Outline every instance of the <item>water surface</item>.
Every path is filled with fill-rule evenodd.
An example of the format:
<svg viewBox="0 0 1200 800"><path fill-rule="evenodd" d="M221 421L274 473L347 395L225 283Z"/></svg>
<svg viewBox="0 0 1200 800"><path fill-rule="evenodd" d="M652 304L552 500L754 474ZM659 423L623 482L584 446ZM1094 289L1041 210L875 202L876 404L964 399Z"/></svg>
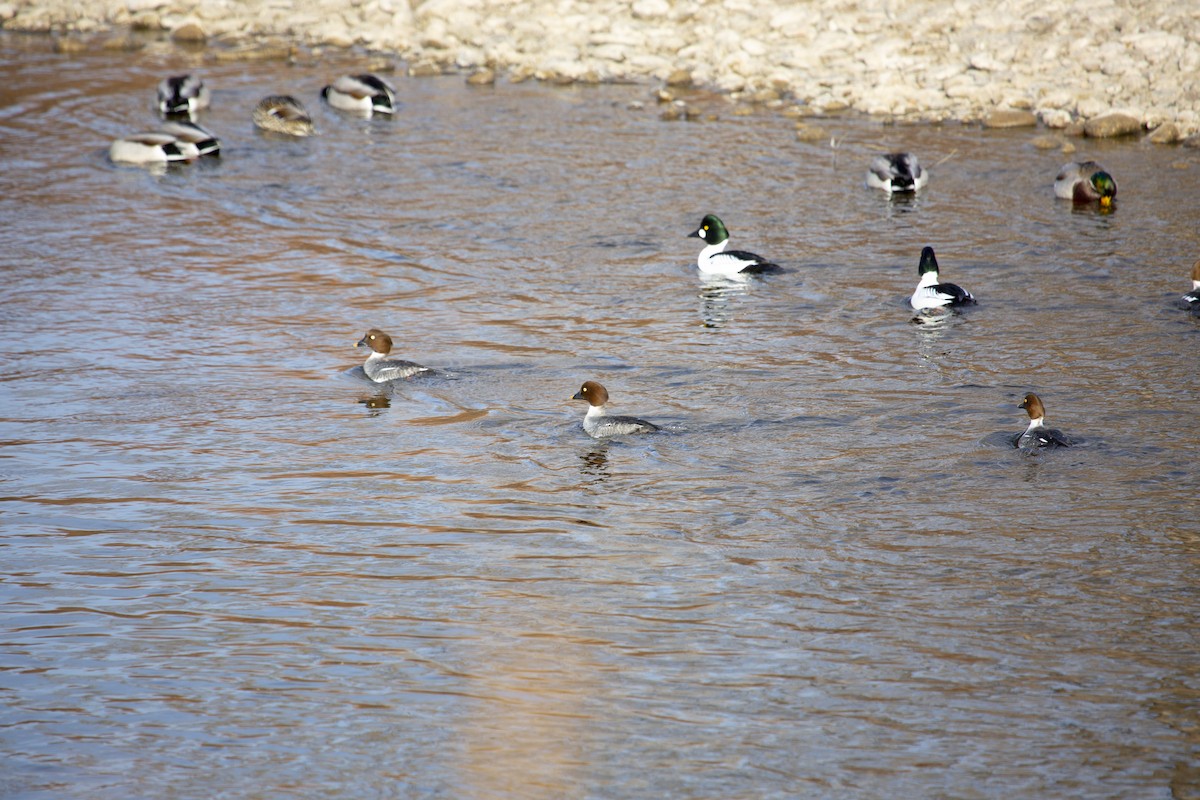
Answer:
<svg viewBox="0 0 1200 800"><path fill-rule="evenodd" d="M663 122L645 86L563 87L393 76L403 105L396 120L359 120L321 106L317 90L354 63L214 63L168 51L54 53L47 39L0 36L2 184L0 336L0 608L0 795L24 798L233 797L955 797L1195 798L1198 767L1196 355L1200 324L1176 306L1200 247L1200 153L1137 143L1078 141L1079 155L1101 159L1121 184L1116 210L1104 215L1055 200L1049 186L1065 154L1032 146L1035 132L821 120L838 144L797 142L790 121L766 111L745 116L710 98L700 122ZM152 87L162 76L197 68L215 90L202 122L223 138L224 156L159 174L106 162L111 139L155 124ZM711 211L726 220L735 246L767 254L790 272L745 283L702 281L688 234ZM914 325L906 305L923 245L936 247L944 276L976 293L980 306L935 327ZM356 378L354 344L370 326L390 331L400 354L448 373L383 391ZM596 444L581 432L582 404L568 400L586 378L606 384L616 411L646 416L669 430L652 437ZM882 148L910 148L935 167L919 199L891 201L861 185L866 161ZM256 133L248 112L263 94L296 93L312 110L321 136L293 141ZM1032 389L1079 447L1029 457L1006 444L1024 425L1017 402Z"/></svg>

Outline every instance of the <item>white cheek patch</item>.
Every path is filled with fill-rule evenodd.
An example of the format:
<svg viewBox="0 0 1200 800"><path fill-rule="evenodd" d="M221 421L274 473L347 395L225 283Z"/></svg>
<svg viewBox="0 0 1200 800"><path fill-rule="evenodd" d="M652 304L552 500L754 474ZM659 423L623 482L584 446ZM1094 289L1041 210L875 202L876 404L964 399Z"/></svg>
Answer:
<svg viewBox="0 0 1200 800"><path fill-rule="evenodd" d="M699 238L706 239L706 233L705 229L702 228L698 230L696 234Z"/></svg>

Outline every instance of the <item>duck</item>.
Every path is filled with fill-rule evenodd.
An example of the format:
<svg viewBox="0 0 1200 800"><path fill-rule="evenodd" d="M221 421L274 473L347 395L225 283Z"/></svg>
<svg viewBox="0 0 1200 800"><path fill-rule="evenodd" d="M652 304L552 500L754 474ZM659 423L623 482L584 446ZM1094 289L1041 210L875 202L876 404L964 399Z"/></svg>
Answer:
<svg viewBox="0 0 1200 800"><path fill-rule="evenodd" d="M1055 179L1054 190L1057 197L1072 200L1076 203L1090 203L1098 201L1101 208L1110 208L1117 193L1117 185L1113 177L1101 165L1094 161L1069 162L1061 168Z"/></svg>
<svg viewBox="0 0 1200 800"><path fill-rule="evenodd" d="M288 95L272 95L262 99L253 111L253 120L256 126L267 131L300 137L313 135L315 131L311 118L297 99Z"/></svg>
<svg viewBox="0 0 1200 800"><path fill-rule="evenodd" d="M908 152L898 152L878 155L871 161L866 178L867 186L880 189L890 194L897 193L916 192L928 183L928 173L922 168L916 155Z"/></svg>
<svg viewBox="0 0 1200 800"><path fill-rule="evenodd" d="M367 347L372 351L367 357L363 370L369 379L377 383L407 379L420 374L433 372L429 368L411 361L389 358L393 343L392 338L386 333L378 329L372 328L357 342L356 347Z"/></svg>
<svg viewBox="0 0 1200 800"><path fill-rule="evenodd" d="M1191 275L1192 281L1192 291L1182 296L1182 299L1194 314L1200 314L1200 259L1193 264Z"/></svg>
<svg viewBox="0 0 1200 800"><path fill-rule="evenodd" d="M1030 392L1025 395L1023 400L1018 407L1026 410L1030 421L1026 430L1017 436L1014 442L1015 446L1022 449L1049 449L1070 446L1070 441L1061 431L1044 427L1045 412L1043 404L1037 394Z"/></svg>
<svg viewBox="0 0 1200 800"><path fill-rule="evenodd" d="M598 439L621 435L651 433L661 430L659 426L638 418L627 416L613 416L606 413L606 405L609 399L609 395L605 387L596 381L588 380L583 383L580 390L570 399L577 400L587 400L589 407L583 421L583 428L590 437Z"/></svg>
<svg viewBox="0 0 1200 800"><path fill-rule="evenodd" d="M363 74L342 76L322 89L321 94L331 107L342 110L362 113L368 116L375 114L383 114L392 115L395 110L395 90L391 85L374 74Z"/></svg>
<svg viewBox="0 0 1200 800"><path fill-rule="evenodd" d="M922 250L918 269L919 275L919 282L910 299L910 305L917 311L946 307L956 307L975 304L976 300L971 293L956 284L940 282L938 264L933 248L926 245Z"/></svg>
<svg viewBox="0 0 1200 800"><path fill-rule="evenodd" d="M180 163L195 160L200 154L196 145L161 131L152 131L134 134L114 141L110 147L109 154L110 160L117 163L144 165Z"/></svg>
<svg viewBox="0 0 1200 800"><path fill-rule="evenodd" d="M177 139L195 145L200 156L211 155L216 156L220 155L220 140L202 126L190 121L167 121L159 128L160 132L171 135Z"/></svg>
<svg viewBox="0 0 1200 800"><path fill-rule="evenodd" d="M190 115L209 106L212 95L201 79L191 74L167 77L159 83L157 89L158 109L164 116L177 114Z"/></svg>
<svg viewBox="0 0 1200 800"><path fill-rule="evenodd" d="M713 214L707 214L702 220L699 228L688 236L703 239L706 244L697 258L697 264L701 273L712 275L749 275L783 271L781 267L756 254L738 250L725 251L729 238L729 234L722 220Z"/></svg>

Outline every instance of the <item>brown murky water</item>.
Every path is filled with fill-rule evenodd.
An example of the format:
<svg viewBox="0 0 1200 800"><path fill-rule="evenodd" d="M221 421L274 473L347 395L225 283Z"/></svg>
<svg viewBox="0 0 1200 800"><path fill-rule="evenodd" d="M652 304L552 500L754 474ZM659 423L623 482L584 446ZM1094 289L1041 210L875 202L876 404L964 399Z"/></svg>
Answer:
<svg viewBox="0 0 1200 800"><path fill-rule="evenodd" d="M52 52L46 40L0 36L2 187L1 488L0 795L24 798L199 797L929 797L1184 798L1200 792L1196 375L1200 324L1175 305L1200 248L1200 153L1125 142L1081 142L1122 184L1114 214L1074 211L1049 191L1063 154L1031 147L1033 133L827 121L840 146L797 143L787 120L768 114L677 124L629 107L645 87L465 86L461 77L396 79L404 107L396 120L360 121L320 106L317 89L350 65L204 64L215 102L201 120L224 139L224 157L159 175L106 162L110 139L155 124L150 101L158 78L194 67L181 55ZM737 246L772 255L792 272L739 286L699 280L691 231L705 212L722 214ZM936 246L945 277L974 291L981 306L937 328L913 326L907 306L922 245ZM355 378L355 341L372 325L393 332L401 354L451 373L385 394ZM668 426L666 435L597 445L583 434L573 392L589 377L609 386L615 408ZM938 167L919 200L893 203L861 186L864 164L877 146L908 147ZM297 93L314 112L321 136L289 142L256 134L248 112L261 95ZM1029 457L1008 447L1025 390L1042 393L1051 423L1084 441L1074 449Z"/></svg>

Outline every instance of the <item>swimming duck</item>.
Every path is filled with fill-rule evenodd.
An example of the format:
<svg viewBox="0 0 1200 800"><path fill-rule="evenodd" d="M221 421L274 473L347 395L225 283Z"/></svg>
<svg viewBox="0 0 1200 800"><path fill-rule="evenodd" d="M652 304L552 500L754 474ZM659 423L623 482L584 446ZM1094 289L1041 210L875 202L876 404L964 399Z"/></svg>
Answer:
<svg viewBox="0 0 1200 800"><path fill-rule="evenodd" d="M1018 407L1026 410L1030 420L1028 428L1015 439L1014 444L1021 449L1053 448L1070 446L1070 441L1061 431L1044 427L1045 410L1040 398L1032 392L1026 395Z"/></svg>
<svg viewBox="0 0 1200 800"><path fill-rule="evenodd" d="M284 95L274 95L263 98L253 111L253 122L263 130L299 137L313 135L315 131L312 121L300 102L292 96Z"/></svg>
<svg viewBox="0 0 1200 800"><path fill-rule="evenodd" d="M210 92L199 77L189 74L165 78L157 86L158 109L163 115L182 114L188 115L208 107L210 102Z"/></svg>
<svg viewBox="0 0 1200 800"><path fill-rule="evenodd" d="M1098 201L1102 208L1110 208L1117 192L1117 185L1112 176L1099 164L1093 161L1069 162L1061 168L1055 179L1054 190L1057 197L1064 199L1070 199L1077 203L1089 203Z"/></svg>
<svg viewBox="0 0 1200 800"><path fill-rule="evenodd" d="M697 264L700 271L706 274L731 275L745 275L781 271L781 267L756 254L745 251L735 250L725 251L730 237L725 226L716 215L708 214L703 219L699 228L688 236L701 238L707 243L697 258Z"/></svg>
<svg viewBox="0 0 1200 800"><path fill-rule="evenodd" d="M406 379L425 372L433 372L430 368L410 361L388 358L394 343L389 335L378 329L371 329L357 342L356 347L368 347L372 350L365 363L363 369L368 378L377 383Z"/></svg>
<svg viewBox="0 0 1200 800"><path fill-rule="evenodd" d="M321 93L331 107L343 110L358 112L369 116L375 113L390 115L394 113L395 100L393 87L385 81L373 74L364 74L343 76L323 88Z"/></svg>
<svg viewBox="0 0 1200 800"><path fill-rule="evenodd" d="M609 398L607 390L598 381L584 381L580 390L571 399L585 399L590 405L583 422L583 429L593 438L603 438L620 435L648 433L660 430L659 426L637 418L628 416L612 416L607 414L605 408Z"/></svg>
<svg viewBox="0 0 1200 800"><path fill-rule="evenodd" d="M919 282L910 299L910 305L917 311L945 307L954 307L975 304L976 300L968 291L953 283L941 283L939 279L939 268L933 248L926 245L922 250L918 269L919 273Z"/></svg>
<svg viewBox="0 0 1200 800"><path fill-rule="evenodd" d="M196 146L199 155L220 155L220 141L206 129L191 121L167 121L160 127L160 131L174 137L178 140L190 143Z"/></svg>
<svg viewBox="0 0 1200 800"><path fill-rule="evenodd" d="M1185 302L1193 313L1200 314L1200 260L1197 260L1193 266L1191 275L1193 288L1191 292L1183 295L1181 299Z"/></svg>
<svg viewBox="0 0 1200 800"><path fill-rule="evenodd" d="M866 178L867 186L874 188L881 189L889 193L908 192L916 192L928 183L928 174L921 166L915 154L904 152L877 155L871 162Z"/></svg>
<svg viewBox="0 0 1200 800"><path fill-rule="evenodd" d="M199 157L200 153L196 145L165 132L144 132L131 135L114 141L110 147L109 157L112 162L143 165L176 163L191 161Z"/></svg>

